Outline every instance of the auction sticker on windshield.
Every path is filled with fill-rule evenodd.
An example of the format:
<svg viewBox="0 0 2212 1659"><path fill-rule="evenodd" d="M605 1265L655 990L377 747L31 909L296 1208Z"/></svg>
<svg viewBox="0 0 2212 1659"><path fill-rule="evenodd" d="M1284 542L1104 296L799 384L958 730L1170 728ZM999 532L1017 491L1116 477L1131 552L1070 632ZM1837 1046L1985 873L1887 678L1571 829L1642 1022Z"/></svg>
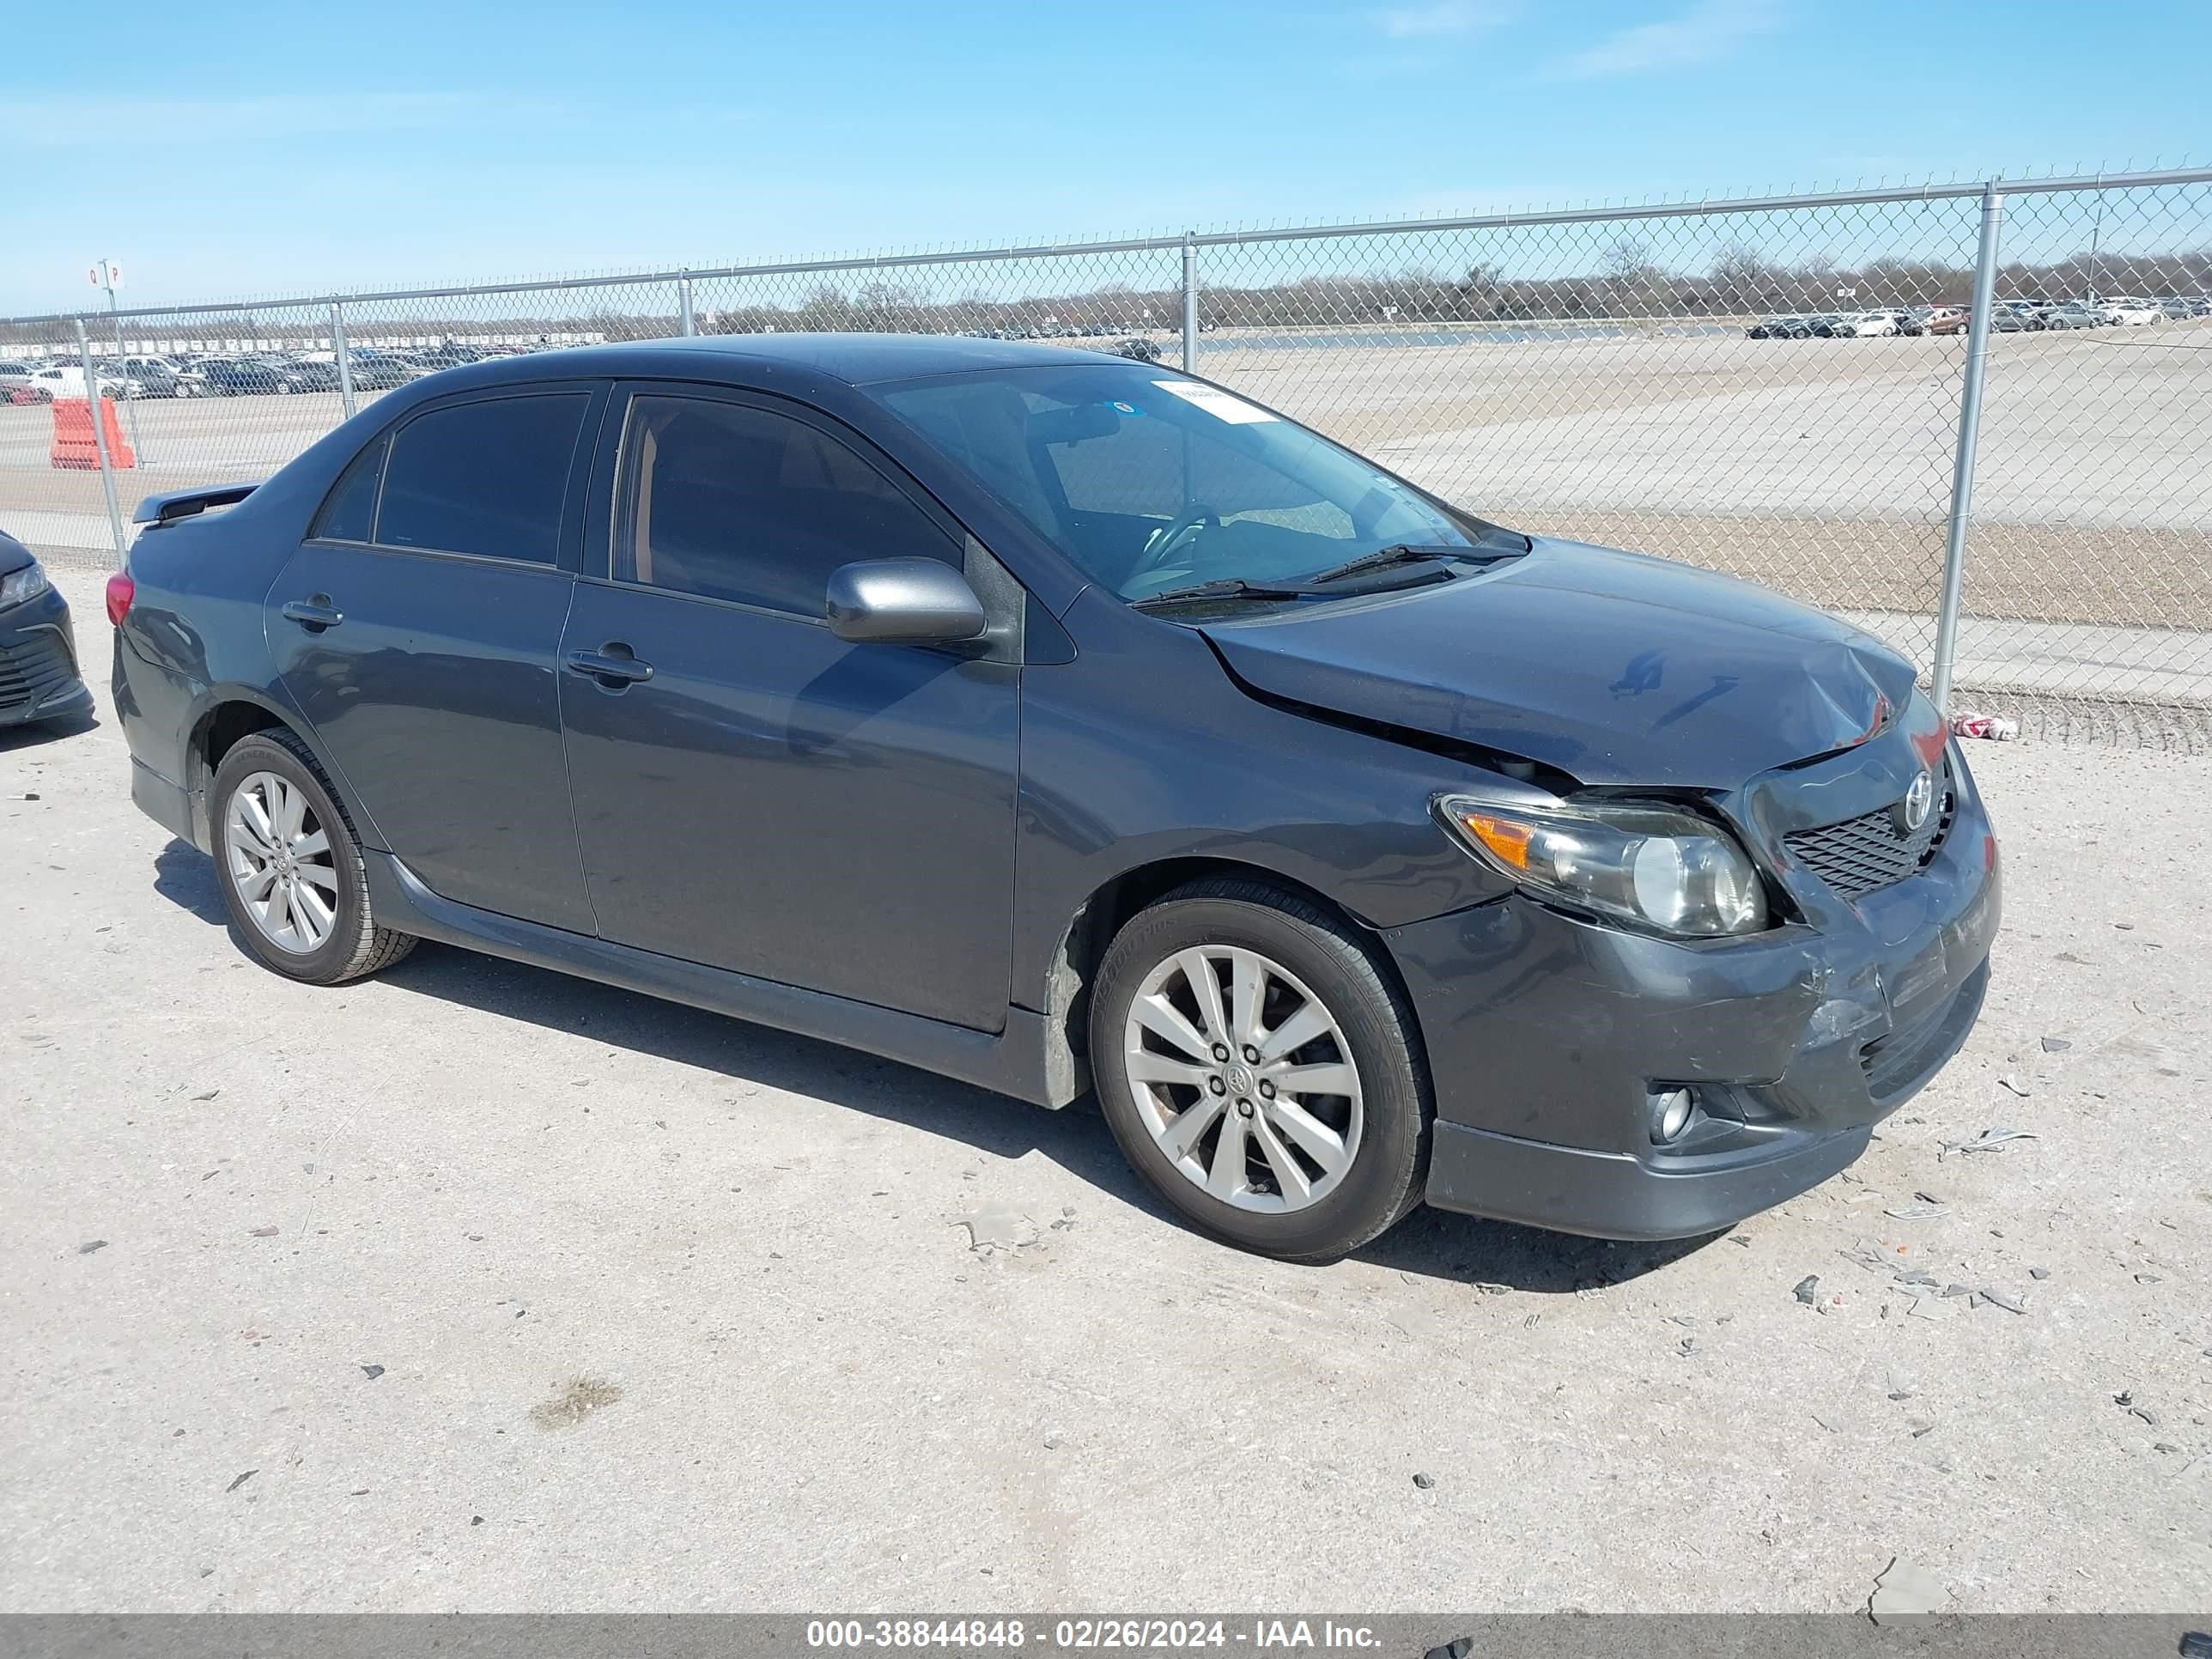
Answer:
<svg viewBox="0 0 2212 1659"><path fill-rule="evenodd" d="M1229 423L1254 423L1275 421L1280 418L1269 411L1249 403L1220 388L1194 381L1177 380L1158 380L1152 384Z"/></svg>

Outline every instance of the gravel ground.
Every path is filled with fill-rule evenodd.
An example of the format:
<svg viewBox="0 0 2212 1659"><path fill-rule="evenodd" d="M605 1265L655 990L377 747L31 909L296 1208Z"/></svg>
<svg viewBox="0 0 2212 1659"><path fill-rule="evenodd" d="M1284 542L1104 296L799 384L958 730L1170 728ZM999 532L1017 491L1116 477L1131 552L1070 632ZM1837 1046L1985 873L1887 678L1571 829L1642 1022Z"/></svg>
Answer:
<svg viewBox="0 0 2212 1659"><path fill-rule="evenodd" d="M1977 744L1972 757L2006 840L2009 907L1989 1012L1966 1053L1844 1177L1720 1239L1674 1247L1612 1246L1431 1214L1338 1266L1296 1269L1235 1254L1177 1231L1146 1200L1088 1111L1053 1114L806 1041L434 945L379 981L314 991L252 967L226 936L211 866L134 812L103 684L100 724L73 733L1 736L0 1279L0 1606L9 1610L1061 1609L1171 1605L1677 1610L1849 1609L1898 1557L1969 1610L2186 1610L2212 1583L2212 1058L2203 990L2212 966L2212 761L2029 744ZM105 658L95 574L63 574L90 649ZM1947 1153L1995 1129L2031 1136Z"/></svg>

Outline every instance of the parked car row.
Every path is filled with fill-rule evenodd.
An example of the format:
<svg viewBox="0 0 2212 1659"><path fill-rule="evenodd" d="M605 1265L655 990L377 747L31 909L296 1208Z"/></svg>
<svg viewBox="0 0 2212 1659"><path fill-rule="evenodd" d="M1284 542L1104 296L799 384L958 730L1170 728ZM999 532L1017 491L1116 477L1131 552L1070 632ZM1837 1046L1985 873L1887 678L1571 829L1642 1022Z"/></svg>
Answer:
<svg viewBox="0 0 2212 1659"><path fill-rule="evenodd" d="M1844 338L1953 334L1964 331L1967 315L1961 307L1925 306L1908 308L1879 308L1830 313L1788 313L1766 318L1746 329L1751 338Z"/></svg>
<svg viewBox="0 0 2212 1659"><path fill-rule="evenodd" d="M341 385L337 364L330 354L270 351L246 354L181 353L100 359L94 370L100 396L116 399L210 397L333 392ZM352 382L357 391L388 390L441 369L523 352L528 348L497 349L451 344L420 349L356 348L349 356ZM73 358L0 361L0 402L40 403L87 395L83 364Z"/></svg>
<svg viewBox="0 0 2212 1659"><path fill-rule="evenodd" d="M2118 326L2139 326L2212 315L2212 296L2111 297L2057 301L2021 299L1994 301L1990 310L1990 327L2000 332ZM1750 338L1832 338L1954 334L1965 331L1969 319L1965 307L1925 306L1905 308L1881 308L1832 313L1787 313L1766 317L1746 328Z"/></svg>

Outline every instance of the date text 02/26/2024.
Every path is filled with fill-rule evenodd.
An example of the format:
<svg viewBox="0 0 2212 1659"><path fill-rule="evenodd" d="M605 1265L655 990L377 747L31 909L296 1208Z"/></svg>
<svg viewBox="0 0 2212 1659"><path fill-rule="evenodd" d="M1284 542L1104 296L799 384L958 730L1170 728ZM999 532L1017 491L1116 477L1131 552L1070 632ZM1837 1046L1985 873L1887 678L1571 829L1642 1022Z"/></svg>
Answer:
<svg viewBox="0 0 2212 1659"><path fill-rule="evenodd" d="M1252 1620L1085 1617L1044 1621L1002 1617L954 1619L827 1619L809 1620L805 1635L808 1648L826 1650L874 1649L901 1650L1048 1648L1057 1650L1165 1651L1240 1646L1260 1651L1294 1652L1322 1650L1370 1650L1379 1645L1379 1638L1369 1626L1300 1618L1262 1618Z"/></svg>

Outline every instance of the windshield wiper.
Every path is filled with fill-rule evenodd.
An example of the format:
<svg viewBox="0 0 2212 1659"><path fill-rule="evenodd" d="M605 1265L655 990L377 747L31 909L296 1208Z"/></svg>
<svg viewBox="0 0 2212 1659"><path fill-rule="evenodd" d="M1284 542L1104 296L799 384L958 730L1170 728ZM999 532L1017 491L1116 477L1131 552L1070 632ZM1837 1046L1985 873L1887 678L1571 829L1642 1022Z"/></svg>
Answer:
<svg viewBox="0 0 2212 1659"><path fill-rule="evenodd" d="M1173 603L1215 599L1269 599L1309 598L1306 587L1250 582L1240 578L1227 578L1173 588L1129 601L1129 608L1141 610Z"/></svg>
<svg viewBox="0 0 2212 1659"><path fill-rule="evenodd" d="M1325 586L1365 574L1404 564L1451 560L1473 560L1487 562L1501 556L1470 547L1430 546L1401 544L1388 546L1301 579L1304 586Z"/></svg>

